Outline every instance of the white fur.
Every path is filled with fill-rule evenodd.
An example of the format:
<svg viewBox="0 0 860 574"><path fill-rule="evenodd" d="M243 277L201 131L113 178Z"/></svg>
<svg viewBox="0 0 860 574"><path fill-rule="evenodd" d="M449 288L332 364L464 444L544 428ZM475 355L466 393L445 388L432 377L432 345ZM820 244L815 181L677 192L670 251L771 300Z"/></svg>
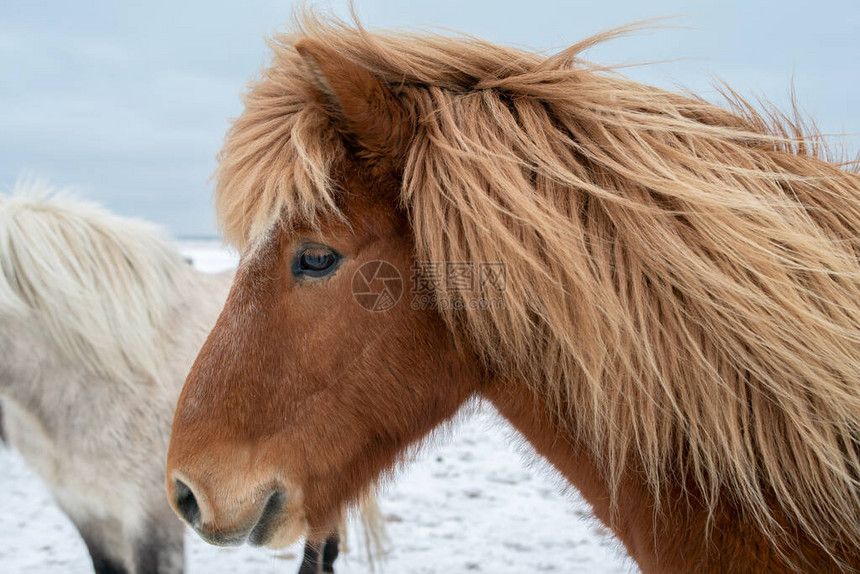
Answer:
<svg viewBox="0 0 860 574"><path fill-rule="evenodd" d="M183 527L167 505L164 489L164 464L174 408L186 374L225 300L232 277L199 273L184 261L156 226L111 215L96 206L43 190L16 189L11 196L0 196L0 382L0 392L8 440L47 483L57 501L84 534L135 573L135 546L150 539L174 548L160 557L159 572L181 572Z"/></svg>
<svg viewBox="0 0 860 574"><path fill-rule="evenodd" d="M172 339L170 315L187 306L202 281L169 243L160 228L144 222L112 215L94 205L43 190L18 190L10 197L0 196L0 252L3 256L0 277L0 312L29 311L39 315L49 336L68 359L82 362L94 372L119 380L137 381L142 375L160 382L160 368L175 349L163 343Z"/></svg>

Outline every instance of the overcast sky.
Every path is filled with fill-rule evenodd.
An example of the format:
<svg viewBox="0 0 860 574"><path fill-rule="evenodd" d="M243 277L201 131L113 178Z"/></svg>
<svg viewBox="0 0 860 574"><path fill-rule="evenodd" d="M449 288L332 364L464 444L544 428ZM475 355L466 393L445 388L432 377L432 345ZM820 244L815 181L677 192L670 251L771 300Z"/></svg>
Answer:
<svg viewBox="0 0 860 574"><path fill-rule="evenodd" d="M18 177L38 175L59 186L72 186L80 196L94 198L116 211L157 221L179 236L215 234L209 179L228 120L241 112L239 96L247 80L268 61L264 38L288 23L292 1L214 1L82 2L33 0L0 7L0 188L7 190ZM621 40L591 50L589 59L603 63L668 62L627 71L635 79L670 88L691 88L713 99L713 77L724 79L746 96L765 96L785 108L793 78L800 105L815 118L822 130L857 151L860 139L860 0L795 1L716 0L699 2L674 0L563 1L559 0L435 0L429 1L355 0L359 14L368 27L443 28L467 32L498 42L551 51L568 45L596 32L639 19L682 14L673 28ZM323 4L344 15L346 2Z"/></svg>

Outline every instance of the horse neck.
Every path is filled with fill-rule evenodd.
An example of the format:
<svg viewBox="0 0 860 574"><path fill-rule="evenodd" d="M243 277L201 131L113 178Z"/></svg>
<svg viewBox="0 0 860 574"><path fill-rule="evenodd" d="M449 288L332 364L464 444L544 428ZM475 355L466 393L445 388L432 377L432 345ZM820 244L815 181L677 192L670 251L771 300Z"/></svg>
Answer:
<svg viewBox="0 0 860 574"><path fill-rule="evenodd" d="M56 354L53 346L41 330L36 319L30 316L18 316L0 312L0 348L2 352L0 359L0 395L5 395L25 404L31 400L34 393L38 393L39 380L44 364L56 362Z"/></svg>
<svg viewBox="0 0 860 574"><path fill-rule="evenodd" d="M523 385L499 383L486 386L482 393L529 441L539 454L546 458L581 494L592 507L594 515L608 527L623 544L630 556L644 573L731 572L795 572L750 519L745 519L742 512L726 501L711 510L701 504L692 485L668 485L660 499L658 512L655 497L636 468L636 461L625 471L618 489L610 502L610 487L598 461L588 446L561 425L547 401ZM803 570L806 564L828 565L833 563L819 548L807 540L798 537L792 540L791 560Z"/></svg>
<svg viewBox="0 0 860 574"><path fill-rule="evenodd" d="M80 367L64 359L51 340L32 323L29 327L20 323L17 328L11 328L8 322L0 320L0 348L4 350L0 365L0 397L5 405L7 422L28 435L27 441L36 440L41 436L44 440L55 441L63 428L70 426L70 417L75 417L75 410L67 407L88 404L75 398L85 388L95 396L103 395L107 388L100 387L101 381L88 378Z"/></svg>
<svg viewBox="0 0 860 574"><path fill-rule="evenodd" d="M68 417L78 418L90 410L123 411L134 405L147 404L146 410L167 416L172 411L186 375L198 351L217 318L232 280L232 274L195 274L189 274L187 280L193 283L193 289L170 294L175 300L168 318L171 341L162 341L171 349L164 364L160 365L158 381L143 375L138 379L121 381L89 372L81 362L62 353L35 312L20 316L0 312L0 397L15 404L18 409L37 421L46 435L53 437L63 428L70 428ZM169 429L169 419L163 425L165 437Z"/></svg>

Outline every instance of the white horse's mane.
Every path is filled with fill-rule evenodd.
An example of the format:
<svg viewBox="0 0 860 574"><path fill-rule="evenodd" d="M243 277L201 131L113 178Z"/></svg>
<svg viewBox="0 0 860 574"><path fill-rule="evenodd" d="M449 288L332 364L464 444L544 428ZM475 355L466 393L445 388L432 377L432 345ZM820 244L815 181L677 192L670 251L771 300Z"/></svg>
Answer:
<svg viewBox="0 0 860 574"><path fill-rule="evenodd" d="M193 269L171 245L163 231L155 225L110 214L96 204L85 202L41 184L17 184L10 195L0 194L0 314L13 314L39 321L46 334L68 358L84 365L95 374L117 380L159 379L157 373L166 361L172 314L196 283Z"/></svg>

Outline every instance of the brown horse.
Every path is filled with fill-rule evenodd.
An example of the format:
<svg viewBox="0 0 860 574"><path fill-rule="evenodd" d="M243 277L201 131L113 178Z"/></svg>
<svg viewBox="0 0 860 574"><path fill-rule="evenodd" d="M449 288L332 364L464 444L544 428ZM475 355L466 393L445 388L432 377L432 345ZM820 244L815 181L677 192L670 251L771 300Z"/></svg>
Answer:
<svg viewBox="0 0 860 574"><path fill-rule="evenodd" d="M247 92L244 111L228 133L218 172L217 203L224 233L243 255L228 301L186 381L175 417L167 468L167 489L175 509L211 542L283 545L307 529L321 535L337 523L343 505L358 498L413 445L475 395L490 400L591 504L645 572L860 571L860 174L826 159L817 136L803 136L802 123L775 113L762 115L731 94L728 107L642 85L580 60L576 54L612 34L586 41L550 58L469 38L382 34L306 17L297 32L274 41L274 60ZM396 299L406 288L396 280L416 275L432 293L429 305ZM477 270L501 265L503 281L486 281ZM385 305L368 305L367 292L387 294ZM472 269L474 284L463 283L462 269Z"/></svg>

